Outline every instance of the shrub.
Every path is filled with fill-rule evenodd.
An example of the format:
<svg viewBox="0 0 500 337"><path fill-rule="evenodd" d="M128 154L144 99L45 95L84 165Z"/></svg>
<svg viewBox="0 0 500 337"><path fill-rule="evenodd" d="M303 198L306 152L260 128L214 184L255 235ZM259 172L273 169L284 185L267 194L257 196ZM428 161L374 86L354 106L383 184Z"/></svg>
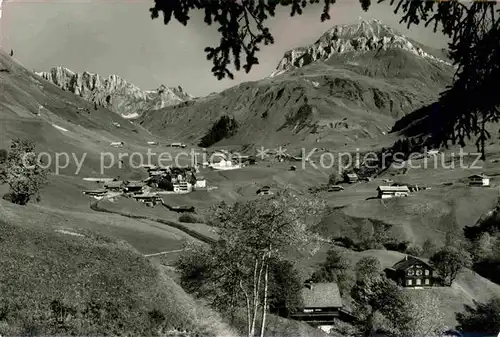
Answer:
<svg viewBox="0 0 500 337"><path fill-rule="evenodd" d="M412 244L406 249L406 253L410 255L417 256L422 256L424 252L423 247L417 244Z"/></svg>
<svg viewBox="0 0 500 337"><path fill-rule="evenodd" d="M187 213L185 213L179 216L179 220L180 222L189 223L201 223L202 221L200 218L193 214Z"/></svg>
<svg viewBox="0 0 500 337"><path fill-rule="evenodd" d="M40 166L35 151L35 145L34 141L27 139L13 139L11 146L11 150L5 162L5 167L0 168L0 183L5 183L9 185L10 189L8 194L5 199L20 205L25 205L34 199L39 202L40 196L40 191L47 182L48 171Z"/></svg>

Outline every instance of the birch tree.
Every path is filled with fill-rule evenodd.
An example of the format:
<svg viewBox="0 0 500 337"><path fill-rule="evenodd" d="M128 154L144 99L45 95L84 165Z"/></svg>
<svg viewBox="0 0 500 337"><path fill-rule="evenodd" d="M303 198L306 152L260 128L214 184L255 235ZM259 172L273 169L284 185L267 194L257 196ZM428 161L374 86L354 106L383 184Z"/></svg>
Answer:
<svg viewBox="0 0 500 337"><path fill-rule="evenodd" d="M226 251L231 252L233 262L237 255L238 263L232 263L231 268L239 270L237 279L239 292L244 299L247 315L247 336L252 337L256 334L256 322L261 311L260 337L264 336L266 323L269 294L270 274L270 264L273 259L282 259L290 251L309 249L312 254L316 251L316 236L309 231L309 225L320 219L325 208L325 203L282 190L273 195L258 198L250 201L238 202L232 205L222 203L213 208L211 218L213 224L217 226L221 241L224 242Z"/></svg>

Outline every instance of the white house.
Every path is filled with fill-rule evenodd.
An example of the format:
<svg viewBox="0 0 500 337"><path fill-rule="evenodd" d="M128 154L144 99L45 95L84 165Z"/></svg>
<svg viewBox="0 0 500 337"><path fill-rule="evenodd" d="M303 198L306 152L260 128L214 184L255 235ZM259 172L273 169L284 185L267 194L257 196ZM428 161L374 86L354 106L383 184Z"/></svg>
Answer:
<svg viewBox="0 0 500 337"><path fill-rule="evenodd" d="M490 186L490 178L487 176L483 174L479 174L481 175L473 175L468 177L469 181L469 185L476 186Z"/></svg>
<svg viewBox="0 0 500 337"><path fill-rule="evenodd" d="M114 142L110 143L110 146L117 147L122 147L124 146L124 142L120 141L121 142Z"/></svg>
<svg viewBox="0 0 500 337"><path fill-rule="evenodd" d="M197 176L196 179L195 188L206 188L206 180L205 178L201 176Z"/></svg>
<svg viewBox="0 0 500 337"><path fill-rule="evenodd" d="M158 145L158 142L154 141L148 141L147 144L150 145Z"/></svg>
<svg viewBox="0 0 500 337"><path fill-rule="evenodd" d="M406 186L380 186L377 188L378 194L378 198L385 199L395 197L407 197L409 194L409 188Z"/></svg>
<svg viewBox="0 0 500 337"><path fill-rule="evenodd" d="M210 167L217 170L230 170L242 168L240 164L234 164L231 159L232 158L227 158L225 154L219 153L214 153L210 159L211 162Z"/></svg>

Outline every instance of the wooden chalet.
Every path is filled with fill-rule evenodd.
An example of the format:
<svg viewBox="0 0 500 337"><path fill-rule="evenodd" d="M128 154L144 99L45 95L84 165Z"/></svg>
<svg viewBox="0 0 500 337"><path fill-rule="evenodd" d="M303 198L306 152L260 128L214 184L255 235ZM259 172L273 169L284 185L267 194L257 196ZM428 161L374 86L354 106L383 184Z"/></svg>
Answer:
<svg viewBox="0 0 500 337"><path fill-rule="evenodd" d="M304 288L301 290L302 306L288 316L293 319L305 322L312 326L324 329L325 328L333 325L336 320L349 321L355 320L352 315L342 308L343 304L338 285L335 283L314 283L309 281L304 284Z"/></svg>
<svg viewBox="0 0 500 337"><path fill-rule="evenodd" d="M111 181L113 182L108 182L103 186L109 191L118 192L124 189L125 185L126 184L122 181Z"/></svg>
<svg viewBox="0 0 500 337"><path fill-rule="evenodd" d="M132 182L127 182L129 183L125 185L125 191L129 193L141 193L146 185L144 182L140 181L136 181Z"/></svg>
<svg viewBox="0 0 500 337"><path fill-rule="evenodd" d="M115 147L122 147L124 146L124 142L122 141L118 141L120 142L112 142L111 141L110 146Z"/></svg>
<svg viewBox="0 0 500 337"><path fill-rule="evenodd" d="M359 181L359 178L357 174L353 173L349 173L345 175L345 181L349 183L355 183Z"/></svg>
<svg viewBox="0 0 500 337"><path fill-rule="evenodd" d="M268 186L264 186L257 190L256 194L260 196L263 195L271 195L273 194L270 187Z"/></svg>
<svg viewBox="0 0 500 337"><path fill-rule="evenodd" d="M340 185L330 185L329 187L328 185L328 190L326 191L331 192L335 192L344 190L344 187Z"/></svg>
<svg viewBox="0 0 500 337"><path fill-rule="evenodd" d="M150 194L142 194L134 195L133 198L140 202L144 203L146 206L153 207L157 205L162 203L162 198L156 194L152 193Z"/></svg>
<svg viewBox="0 0 500 337"><path fill-rule="evenodd" d="M487 176L483 174L479 174L477 175L473 175L468 177L469 183L469 185L474 186L489 186L490 184L490 178Z"/></svg>
<svg viewBox="0 0 500 337"><path fill-rule="evenodd" d="M390 268L385 269L387 277L395 281L399 285L403 287L413 288L432 287L436 282L435 272L433 267L427 263L417 258L410 256L405 256L405 258L398 262Z"/></svg>

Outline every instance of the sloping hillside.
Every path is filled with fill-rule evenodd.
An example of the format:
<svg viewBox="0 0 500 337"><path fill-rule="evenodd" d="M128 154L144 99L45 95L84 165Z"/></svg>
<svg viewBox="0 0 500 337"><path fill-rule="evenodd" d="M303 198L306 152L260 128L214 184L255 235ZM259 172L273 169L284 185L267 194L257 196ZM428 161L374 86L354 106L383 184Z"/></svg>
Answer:
<svg viewBox="0 0 500 337"><path fill-rule="evenodd" d="M128 159L123 162L122 169L118 169L118 152L124 152L145 151L147 141L153 140L158 141L161 137L151 135L148 131L105 108L98 107L96 111L93 105L81 98L69 92L65 92L54 85L42 79L26 69L5 53L0 50L0 92L0 148L8 149L11 141L14 137L31 138L36 142L37 151L50 153L53 167L54 168L56 153L67 153L70 159L69 166L58 173L73 175L77 172L78 166L73 158L84 159L80 174L100 175L101 157L103 153L109 152L113 154L114 165L106 171L108 175L120 175L132 173ZM125 142L124 148L120 150L110 146L110 142ZM65 166L65 158L61 154L60 165Z"/></svg>
<svg viewBox="0 0 500 337"><path fill-rule="evenodd" d="M450 83L453 70L451 66L415 46L403 36L378 22L362 23L348 26L341 39L332 34L338 27L333 28L315 45L287 53L272 76L256 82L244 83L222 92L150 113L141 118L141 125L158 134L168 133L195 142L199 141L219 119L226 115L236 120L238 127L234 130L213 130L220 135L214 140L218 144L251 144L274 145L290 143L313 143L317 141L328 141L341 145L368 138L375 138L389 131L395 120L435 100L442 89ZM377 31L382 35L376 37Z"/></svg>
<svg viewBox="0 0 500 337"><path fill-rule="evenodd" d="M62 335L67 334L92 335L99 334L148 335L156 331L186 330L203 335L234 336L233 332L212 312L197 303L157 267L124 242L83 229L55 229L57 224L38 221L35 225L24 216L22 220L0 221L0 250L2 257L0 264L0 302L2 306L2 317L0 321L0 334L5 335Z"/></svg>
<svg viewBox="0 0 500 337"><path fill-rule="evenodd" d="M99 106L105 107L127 118L135 118L147 111L159 109L170 105L174 105L194 98L185 92L181 87L168 87L161 85L158 89L150 91L144 91L116 75L112 75L106 78L99 75L87 72L81 73L76 73L64 67L54 67L50 71L35 73L54 84L63 90L68 91L90 102Z"/></svg>

